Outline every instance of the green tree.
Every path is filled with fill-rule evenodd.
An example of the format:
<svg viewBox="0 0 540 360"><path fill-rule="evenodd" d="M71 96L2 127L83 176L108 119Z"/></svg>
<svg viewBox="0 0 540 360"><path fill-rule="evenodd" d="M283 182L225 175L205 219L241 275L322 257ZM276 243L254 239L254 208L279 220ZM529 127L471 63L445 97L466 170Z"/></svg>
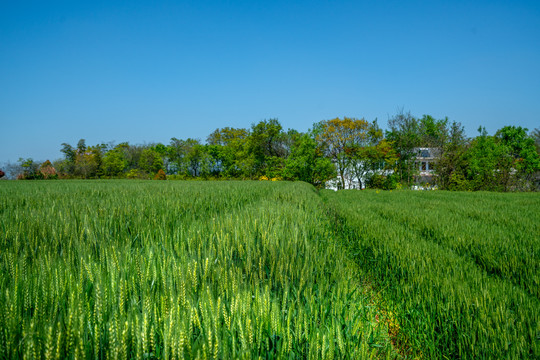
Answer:
<svg viewBox="0 0 540 360"><path fill-rule="evenodd" d="M538 127L531 132L531 136L534 140L537 153L539 153L540 155L540 130Z"/></svg>
<svg viewBox="0 0 540 360"><path fill-rule="evenodd" d="M77 154L76 150L68 143L62 143L61 145L62 147L60 151L64 154L64 161L58 164L57 168L63 173L68 176L73 176L75 172L75 166Z"/></svg>
<svg viewBox="0 0 540 360"><path fill-rule="evenodd" d="M246 169L246 164L244 161L248 156L248 150L247 148L249 133L247 129L226 127L221 129L217 129L207 137L208 150L208 154L214 159L216 172L225 177L230 178L239 178L247 176L251 171L251 161L248 169Z"/></svg>
<svg viewBox="0 0 540 360"><path fill-rule="evenodd" d="M37 163L31 158L23 159L25 158L19 158L18 162L21 170L17 175L17 180L27 180L42 179L43 177L39 171L39 164Z"/></svg>
<svg viewBox="0 0 540 360"><path fill-rule="evenodd" d="M124 153L124 158L127 164L127 170L139 170L139 167L141 156L144 150L149 147L145 145L132 145L127 142L123 142L113 147ZM134 171L134 173L139 173L136 171Z"/></svg>
<svg viewBox="0 0 540 360"><path fill-rule="evenodd" d="M436 180L440 189L447 190L467 190L467 183L465 177L466 171L468 164L464 155L468 149L468 140L466 137L464 128L459 122L453 122L450 127L448 141L443 145L441 154L435 165Z"/></svg>
<svg viewBox="0 0 540 360"><path fill-rule="evenodd" d="M389 129L386 133L386 139L390 141L399 155L399 160L397 164L397 175L400 180L409 184L413 182L418 172L416 164L417 148L422 147L436 148L442 150L449 138L448 118L440 119L436 119L429 115L424 115L420 120L408 113L401 111L389 120L388 125Z"/></svg>
<svg viewBox="0 0 540 360"><path fill-rule="evenodd" d="M337 118L329 120L323 121L315 125L314 133L316 134L317 140L324 151L326 156L334 163L342 188L346 188L347 184L346 178L351 171L351 162L354 157L350 155L366 140L368 136L369 124L366 120L344 117L343 119Z"/></svg>
<svg viewBox="0 0 540 360"><path fill-rule="evenodd" d="M103 152L106 145L103 144L94 146L87 147L84 142L84 139L81 139L78 145L75 166L75 175L79 176L86 179L91 178L98 178L101 174L101 167Z"/></svg>
<svg viewBox="0 0 540 360"><path fill-rule="evenodd" d="M387 147L388 143L383 141L383 133L378 124L376 119L371 123L369 123L364 133L360 133L356 140L349 145L346 150L346 154L349 158L351 170L360 188L363 188L364 183L368 175L377 172L383 171L388 169L388 164L391 164L393 169L395 161L389 158L384 159L388 151ZM385 162L386 159L389 163Z"/></svg>
<svg viewBox="0 0 540 360"><path fill-rule="evenodd" d="M511 166L513 162L506 147L502 144L493 136L489 136L484 128L480 127L478 130L480 134L471 143L471 145L465 155L465 160L467 163L467 174L466 178L469 182L469 188L473 190L507 191L511 184Z"/></svg>
<svg viewBox="0 0 540 360"><path fill-rule="evenodd" d="M86 152L87 148L86 144L85 139L80 139L78 142L77 146L77 150L76 150L78 154L81 154Z"/></svg>
<svg viewBox="0 0 540 360"><path fill-rule="evenodd" d="M203 169L203 160L205 156L205 148L201 145L199 140L193 139L186 139L186 147L185 162L187 166L187 173L193 177L197 177L201 176Z"/></svg>
<svg viewBox="0 0 540 360"><path fill-rule="evenodd" d="M203 150L199 140L189 138L185 140L181 140L176 138L172 138L168 150L171 163L170 164L171 172L190 177L196 177L200 175L201 169L201 158Z"/></svg>
<svg viewBox="0 0 540 360"><path fill-rule="evenodd" d="M448 125L449 121L448 118L440 119L436 119L430 115L423 115L423 117L418 120L419 126L419 142L418 146L423 147L442 148L446 143L448 139L449 134Z"/></svg>
<svg viewBox="0 0 540 360"><path fill-rule="evenodd" d="M383 138L377 145L366 148L367 155L364 160L368 169L368 173L366 175L367 183L367 187L381 188L386 190L390 190L396 188L398 178L395 173L396 168L399 155L395 150L390 142Z"/></svg>
<svg viewBox="0 0 540 360"><path fill-rule="evenodd" d="M489 136L484 128L480 127L478 136L467 143L463 134L463 128L453 125L450 134L450 141L446 144L444 152L437 166L437 174L439 183L442 189L457 190L477 190L504 191L532 189L535 175L540 169L540 159L535 147L533 138L527 134L527 129L513 126L506 126L498 130L494 136Z"/></svg>
<svg viewBox="0 0 540 360"><path fill-rule="evenodd" d="M159 154L162 160L163 164L163 167L168 173L169 169L170 158L169 155L169 151L168 147L161 143L158 143L154 145L153 144L152 149Z"/></svg>
<svg viewBox="0 0 540 360"><path fill-rule="evenodd" d="M286 159L285 166L282 173L283 178L287 180L296 180L308 182L319 188L324 186L325 182L336 176L335 168L330 160L324 156L316 141L308 133L300 136L291 150L290 156Z"/></svg>
<svg viewBox="0 0 540 360"><path fill-rule="evenodd" d="M399 155L399 159L397 169L397 173L400 180L408 183L412 182L417 172L415 164L416 153L414 149L420 146L421 142L420 122L409 112L405 114L402 110L388 121L388 126L389 130L386 133L386 139L391 142Z"/></svg>
<svg viewBox="0 0 540 360"><path fill-rule="evenodd" d="M215 145L228 146L235 143L239 140L245 140L249 135L249 130L242 128L236 128L227 127L223 128L218 128L207 137L207 144L211 145Z"/></svg>
<svg viewBox="0 0 540 360"><path fill-rule="evenodd" d="M285 135L282 127L277 119L261 120L258 124L253 124L246 143L247 149L247 153L240 165L244 169L244 173L250 177L257 177L263 175L270 177L274 177L281 172L284 165L284 159L286 154L286 150L283 142Z"/></svg>
<svg viewBox="0 0 540 360"><path fill-rule="evenodd" d="M168 156L169 160L169 167L168 171L172 174L178 174L181 168L181 164L185 155L183 144L183 140L178 139L174 137L172 137L170 143L167 147Z"/></svg>
<svg viewBox="0 0 540 360"><path fill-rule="evenodd" d="M127 167L127 163L124 152L123 152L121 147L116 147L110 150L104 155L102 163L102 171L105 176L117 177L123 174Z"/></svg>
<svg viewBox="0 0 540 360"><path fill-rule="evenodd" d="M522 188L529 188L532 181L535 175L540 169L540 156L536 149L534 138L527 134L528 129L520 127L510 126L505 126L497 131L495 137L508 153L508 156L512 159L511 164L511 172L514 179L515 186Z"/></svg>
<svg viewBox="0 0 540 360"><path fill-rule="evenodd" d="M147 148L142 151L139 160L139 164L138 168L148 174L153 174L157 173L161 168L162 170L164 165L162 158L158 152L151 148Z"/></svg>

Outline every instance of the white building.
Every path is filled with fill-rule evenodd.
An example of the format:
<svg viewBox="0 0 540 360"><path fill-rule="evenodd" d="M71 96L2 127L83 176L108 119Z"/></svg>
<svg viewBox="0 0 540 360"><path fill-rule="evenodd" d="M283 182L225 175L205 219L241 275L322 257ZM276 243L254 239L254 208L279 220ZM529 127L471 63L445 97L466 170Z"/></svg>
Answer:
<svg viewBox="0 0 540 360"><path fill-rule="evenodd" d="M435 164L441 152L439 148L418 147L413 149L415 155L415 165L418 171L418 175L414 178L416 183L412 188L416 190L431 189L437 188L434 186ZM356 189L360 190L365 188L367 179L374 174L371 172L367 172L363 178L358 179L350 166L345 172L344 177L345 186L344 189ZM342 182L339 176L326 182L325 188L336 191L342 189L341 184ZM378 170L376 174L387 176L392 174L394 170Z"/></svg>
<svg viewBox="0 0 540 360"><path fill-rule="evenodd" d="M344 179L345 185L344 189L354 189L361 190L366 188L366 183L369 178L375 173L380 175L387 176L393 173L393 170L379 170L374 172L370 171L366 172L364 176L359 179L351 168L348 168L344 174ZM336 191L342 189L341 185L342 181L339 175L337 177L326 182L325 188Z"/></svg>
<svg viewBox="0 0 540 360"><path fill-rule="evenodd" d="M416 178L416 184L434 184L435 166L436 161L440 154L440 149L436 148L419 148L421 147L413 149L417 155L416 154L415 164L419 172Z"/></svg>

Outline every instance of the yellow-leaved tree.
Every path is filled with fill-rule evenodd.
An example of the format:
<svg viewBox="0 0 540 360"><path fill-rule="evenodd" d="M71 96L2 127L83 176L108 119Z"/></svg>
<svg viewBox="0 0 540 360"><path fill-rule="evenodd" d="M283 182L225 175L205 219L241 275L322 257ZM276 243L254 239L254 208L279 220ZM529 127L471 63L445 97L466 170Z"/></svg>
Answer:
<svg viewBox="0 0 540 360"><path fill-rule="evenodd" d="M335 165L341 188L345 188L349 186L351 181L351 162L353 158L349 153L356 148L365 142L369 135L369 122L364 119L360 119L345 117L342 119L338 118L322 121L315 125L314 129L317 135L317 140L321 143L326 155L330 158Z"/></svg>

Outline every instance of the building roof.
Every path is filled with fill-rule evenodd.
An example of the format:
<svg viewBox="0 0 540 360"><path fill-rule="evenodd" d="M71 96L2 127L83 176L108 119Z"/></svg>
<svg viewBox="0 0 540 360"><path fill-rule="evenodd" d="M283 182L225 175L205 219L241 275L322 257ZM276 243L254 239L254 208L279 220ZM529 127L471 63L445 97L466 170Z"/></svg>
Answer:
<svg viewBox="0 0 540 360"><path fill-rule="evenodd" d="M440 148L421 148L419 147L414 149L414 150L417 155L417 159L433 159L439 156L441 152Z"/></svg>

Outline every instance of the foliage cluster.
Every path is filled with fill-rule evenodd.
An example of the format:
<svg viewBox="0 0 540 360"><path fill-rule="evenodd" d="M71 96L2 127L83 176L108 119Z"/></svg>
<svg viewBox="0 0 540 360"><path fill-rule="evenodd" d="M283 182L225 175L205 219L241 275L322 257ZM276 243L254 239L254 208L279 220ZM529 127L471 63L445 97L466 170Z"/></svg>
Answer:
<svg viewBox="0 0 540 360"><path fill-rule="evenodd" d="M484 128L479 128L479 136L467 142L462 139L455 138L444 146L444 151L438 163L438 181L442 189L455 190L484 190L499 191L522 190L533 190L540 171L540 156L535 146L535 139L527 134L527 129L511 126L506 126L498 130L494 136L489 136Z"/></svg>
<svg viewBox="0 0 540 360"><path fill-rule="evenodd" d="M324 156L312 133L301 134L293 130L285 132L276 118L255 123L250 129L237 129L228 127L217 129L209 135L205 144L199 140L190 138L183 140L173 137L169 145L155 144L141 146L127 144L86 146L84 139L80 140L76 148L68 144L62 144L63 159L55 163L62 178L115 178L148 179L155 178L157 174L163 172L172 179L256 179L262 176L292 180L303 180L321 188L326 181L334 176L335 172L331 161Z"/></svg>
<svg viewBox="0 0 540 360"><path fill-rule="evenodd" d="M17 174L17 180L39 180L58 179L58 175L56 170L52 163L48 160L42 163L41 165L35 162L30 158L26 159L20 159L20 166L22 171Z"/></svg>
<svg viewBox="0 0 540 360"><path fill-rule="evenodd" d="M430 182L445 190L486 190L499 191L536 190L540 185L540 155L538 151L540 133L538 129L529 134L527 129L507 125L490 137L482 127L477 137L468 139L460 123L425 115L418 119L409 113L400 112L388 120L388 130L383 132L376 121L343 117L317 122L307 134L290 129L285 132L277 119L264 120L252 125L250 129L225 127L212 132L203 144L200 140L188 138L184 140L173 137L168 145L161 144L133 145L126 143L88 146L82 138L75 147L66 143L62 144L63 159L55 161L49 172L40 171L32 159L21 159L18 171L19 179L68 178L112 178L153 179L160 170L172 179L257 179L262 176L308 182L321 189L331 179L337 189L370 188L390 189L422 182L418 157L420 148L433 148L438 157L433 161L434 173L430 173Z"/></svg>

